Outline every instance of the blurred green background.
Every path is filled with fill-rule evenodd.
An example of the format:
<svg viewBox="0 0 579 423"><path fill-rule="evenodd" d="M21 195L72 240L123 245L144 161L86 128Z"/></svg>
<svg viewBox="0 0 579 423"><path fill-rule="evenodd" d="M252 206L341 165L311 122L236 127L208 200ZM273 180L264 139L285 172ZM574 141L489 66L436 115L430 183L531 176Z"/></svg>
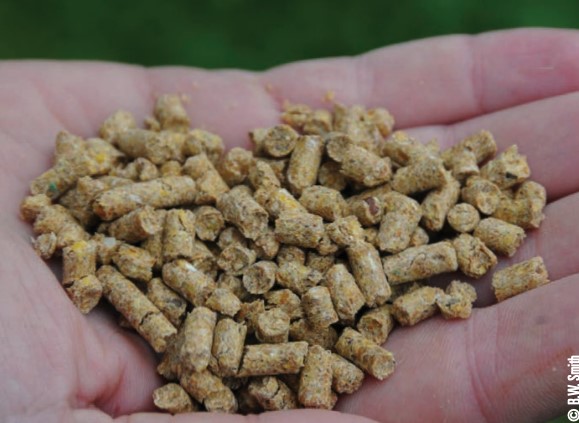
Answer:
<svg viewBox="0 0 579 423"><path fill-rule="evenodd" d="M159 1L146 0L130 1L5 0L0 3L0 58L31 58L94 59L118 61L151 65L175 64L208 67L233 67L259 70L290 61L316 57L357 54L376 47L412 39L451 33L474 33L496 29L523 26L579 27L579 1L557 0L504 1L500 0L472 1L450 0L386 1L382 0L348 1L295 0L282 2L257 0Z"/></svg>
<svg viewBox="0 0 579 423"><path fill-rule="evenodd" d="M425 37L454 33L471 33L522 26L579 27L579 0L535 0L523 1L487 0L483 2L447 0L386 1L382 0L348 1L327 1L297 0L282 2L260 0L154 1L150 0L132 1L103 0L90 2L59 0L5 0L0 3L0 59L36 58L109 60L148 65L186 65L210 68L231 67L258 70L292 61L318 57L356 54L385 45ZM553 422L566 422L566 416Z"/></svg>

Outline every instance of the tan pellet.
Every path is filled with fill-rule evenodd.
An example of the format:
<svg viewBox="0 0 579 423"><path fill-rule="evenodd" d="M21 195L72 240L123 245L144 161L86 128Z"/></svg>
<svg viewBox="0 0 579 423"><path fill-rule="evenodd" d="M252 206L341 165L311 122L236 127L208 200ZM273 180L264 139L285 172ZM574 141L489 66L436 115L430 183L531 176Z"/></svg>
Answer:
<svg viewBox="0 0 579 423"><path fill-rule="evenodd" d="M524 261L498 271L494 273L492 280L492 287L496 297L499 302L524 292L544 285L550 282L547 270L541 257L534 257L534 258Z"/></svg>
<svg viewBox="0 0 579 423"><path fill-rule="evenodd" d="M382 306L365 312L360 318L356 326L359 332L377 344L382 345L387 340L388 336L394 327L394 320L392 316L390 305L384 305Z"/></svg>
<svg viewBox="0 0 579 423"><path fill-rule="evenodd" d="M419 226L418 226L411 235L409 244L407 245L410 247L417 247L428 244L430 240L430 238L428 234L424 229Z"/></svg>
<svg viewBox="0 0 579 423"><path fill-rule="evenodd" d="M288 156L294 150L299 134L288 125L278 125L269 129L268 129L261 144L261 150L267 155L277 158Z"/></svg>
<svg viewBox="0 0 579 423"><path fill-rule="evenodd" d="M305 208L290 192L283 188L269 187L262 187L255 192L254 196L257 202L264 207L272 218L276 218L283 214L290 213L304 213L308 212Z"/></svg>
<svg viewBox="0 0 579 423"><path fill-rule="evenodd" d="M184 135L168 131L157 132L144 129L131 129L116 136L116 144L121 151L131 158L145 158L156 165L160 165L170 160L174 160L182 162L184 158L183 153L183 147L185 139Z"/></svg>
<svg viewBox="0 0 579 423"><path fill-rule="evenodd" d="M195 218L195 232L198 238L203 241L215 241L225 226L225 222L223 216L220 211L213 207L209 206L200 206L194 210Z"/></svg>
<svg viewBox="0 0 579 423"><path fill-rule="evenodd" d="M214 375L209 370L205 370L200 372L190 371L185 373L179 377L180 384L194 399L204 404L206 410L212 412L233 413L237 411L237 402L234 394L223 382L220 378Z"/></svg>
<svg viewBox="0 0 579 423"><path fill-rule="evenodd" d="M375 247L364 241L356 240L353 244L346 248L348 259L357 284L365 298L366 306L373 307L384 304L389 299L391 292L389 284L380 261L380 257Z"/></svg>
<svg viewBox="0 0 579 423"><path fill-rule="evenodd" d="M440 159L430 158L415 163L399 169L395 174L391 182L392 189L406 195L417 193L441 187L446 182L445 169Z"/></svg>
<svg viewBox="0 0 579 423"><path fill-rule="evenodd" d="M219 235L217 242L218 247L223 250L228 246L234 244L239 244L247 248L248 243L247 240L241 233L238 229L232 226L228 226Z"/></svg>
<svg viewBox="0 0 579 423"><path fill-rule="evenodd" d="M318 185L314 185L304 189L299 200L302 205L311 213L321 216L326 220L332 222L343 216L347 206L344 199L339 191L326 187Z"/></svg>
<svg viewBox="0 0 579 423"><path fill-rule="evenodd" d="M153 391L153 402L157 408L167 411L172 414L178 414L198 411L198 407L191 399L187 393L179 384L173 383L169 383L158 388Z"/></svg>
<svg viewBox="0 0 579 423"><path fill-rule="evenodd" d="M176 341L178 345L177 352L180 366L187 371L192 371L199 372L204 370L208 367L211 356L214 335L214 331L216 324L217 314L205 307L195 307L186 317L184 322L179 331L179 337ZM181 374L182 370L177 374Z"/></svg>
<svg viewBox="0 0 579 423"><path fill-rule="evenodd" d="M164 265L162 270L162 274L164 283L177 292L188 301L195 306L202 306L215 288L215 282L209 277L199 270L194 265L184 260L180 259Z"/></svg>
<svg viewBox="0 0 579 423"><path fill-rule="evenodd" d="M332 349L338 338L338 332L331 326L324 328L312 328L305 319L300 319L291 323L289 336L292 341L302 341L306 342L310 345L319 345L326 349Z"/></svg>
<svg viewBox="0 0 579 423"><path fill-rule="evenodd" d="M159 171L161 177L174 176L182 176L182 167L181 163L175 160L171 160L164 163L160 166Z"/></svg>
<svg viewBox="0 0 579 423"><path fill-rule="evenodd" d="M244 351L242 362L238 375L239 377L254 376L262 376L284 374L294 374L300 372L304 364L304 360L308 350L308 346L307 342L289 342L280 344L268 344L246 345Z"/></svg>
<svg viewBox="0 0 579 423"><path fill-rule="evenodd" d="M263 343L284 343L288 342L290 323L290 316L280 308L272 308L274 309L266 310L258 315L256 321L255 334L258 340Z"/></svg>
<svg viewBox="0 0 579 423"><path fill-rule="evenodd" d="M335 346L336 352L343 357L351 361L370 375L380 380L385 379L393 373L396 363L393 354L378 345L358 332L348 327L346 327L339 338Z"/></svg>
<svg viewBox="0 0 579 423"><path fill-rule="evenodd" d="M196 219L195 215L192 211L185 209L171 209L166 212L163 240L163 258L164 262L169 262L181 258L189 260L193 258L193 254L195 234Z"/></svg>
<svg viewBox="0 0 579 423"><path fill-rule="evenodd" d="M256 190L260 188L271 189L280 188L281 182L272 168L269 163L262 160L255 160L249 172L248 177L249 182L253 189Z"/></svg>
<svg viewBox="0 0 579 423"><path fill-rule="evenodd" d="M443 273L451 272L457 270L458 264L455 250L449 241L442 241L437 243L416 247L409 248L395 255L384 257L383 261L384 269L390 284L394 285L428 278Z"/></svg>
<svg viewBox="0 0 579 423"><path fill-rule="evenodd" d="M327 287L321 286L316 286L311 288L302 295L302 307L307 320L310 326L316 328L322 328L327 327L339 320L338 316L333 306L331 295Z"/></svg>
<svg viewBox="0 0 579 423"><path fill-rule="evenodd" d="M384 213L384 205L382 200L379 197L373 196L365 198L361 198L349 203L349 212L358 218L360 223L365 226L371 226L380 222Z"/></svg>
<svg viewBox="0 0 579 423"><path fill-rule="evenodd" d="M263 299L257 299L250 302L246 302L242 303L240 310L235 317L238 322L244 322L246 325L248 330L247 334L253 334L254 332L258 315L264 311L265 311L265 304Z"/></svg>
<svg viewBox="0 0 579 423"><path fill-rule="evenodd" d="M434 232L438 232L443 228L448 212L457 202L460 195L460 183L449 174L451 173L446 173L446 181L444 185L428 193L421 205L422 211L422 224L426 229Z"/></svg>
<svg viewBox="0 0 579 423"><path fill-rule="evenodd" d="M305 264L306 255L303 249L295 246L285 245L281 245L277 255L276 260L279 266L287 262L296 262L300 264Z"/></svg>
<svg viewBox="0 0 579 423"><path fill-rule="evenodd" d="M301 104L288 104L284 106L284 110L281 116L282 121L295 128L301 130L306 134L312 134L321 135L332 130L332 115L328 110L320 109L312 110L309 106Z"/></svg>
<svg viewBox="0 0 579 423"><path fill-rule="evenodd" d="M212 310L220 313L226 316L233 317L239 310L241 306L241 301L233 292L228 289L222 288L216 288L211 294L205 302L205 306Z"/></svg>
<svg viewBox="0 0 579 423"><path fill-rule="evenodd" d="M50 232L48 233L42 234L37 237L32 241L33 247L38 256L45 260L49 259L53 256L56 251L57 247L57 238L56 233Z"/></svg>
<svg viewBox="0 0 579 423"><path fill-rule="evenodd" d="M256 253L252 250L236 243L233 243L223 249L217 261L217 265L226 272L232 275L239 276L243 274L249 266L256 262Z"/></svg>
<svg viewBox="0 0 579 423"><path fill-rule="evenodd" d="M537 229L544 218L543 210L546 204L546 191L544 187L537 183L532 181L525 181L517 190L513 198L503 195L492 217L494 217L519 226L525 229Z"/></svg>
<svg viewBox="0 0 579 423"><path fill-rule="evenodd" d="M453 240L453 245L456 251L457 258L459 269L466 275L473 278L480 278L485 274L493 267L497 264L497 259L494 253L486 246L484 242L479 239L468 234L462 234Z"/></svg>
<svg viewBox="0 0 579 423"><path fill-rule="evenodd" d="M265 411L289 410L298 408L298 403L295 393L281 380L273 376L265 376L267 377L253 379L248 385L248 391L249 393Z"/></svg>
<svg viewBox="0 0 579 423"><path fill-rule="evenodd" d="M271 290L263 295L264 297L268 308L278 308L288 315L291 320L299 319L303 317L303 310L301 304L301 299L295 293L288 289Z"/></svg>
<svg viewBox="0 0 579 423"><path fill-rule="evenodd" d="M348 217L338 218L333 222L326 226L326 231L333 242L342 247L350 245L356 241L364 239L364 233L359 221L355 216L346 216Z"/></svg>
<svg viewBox="0 0 579 423"><path fill-rule="evenodd" d="M334 255L330 254L322 255L321 253L314 251L308 251L306 261L306 266L310 267L310 269L317 271L324 275L335 262L336 260Z"/></svg>
<svg viewBox="0 0 579 423"><path fill-rule="evenodd" d="M72 302L82 314L88 314L99 302L103 293L103 286L99 279L94 274L90 274L74 281L71 285L64 287L67 293Z"/></svg>
<svg viewBox="0 0 579 423"><path fill-rule="evenodd" d="M178 132L186 132L189 128L189 119L186 111L183 106L182 97L176 94L164 94L157 98L154 108L154 116L160 123L163 130L170 130Z"/></svg>
<svg viewBox="0 0 579 423"><path fill-rule="evenodd" d="M198 128L188 131L185 138L185 142L183 147L183 151L186 156L193 156L204 153L214 165L217 165L224 151L224 145L221 137L213 133Z"/></svg>
<svg viewBox="0 0 579 423"><path fill-rule="evenodd" d="M144 240L162 230L161 222L159 216L153 208L147 206L134 210L114 221L108 227L108 231L109 235L119 240L131 243L136 243Z"/></svg>
<svg viewBox="0 0 579 423"><path fill-rule="evenodd" d="M89 239L89 235L67 209L60 205L52 205L42 208L36 217L33 226L34 233L40 235L49 233L53 233L57 236L56 250L59 251L63 248L77 241Z"/></svg>
<svg viewBox="0 0 579 423"><path fill-rule="evenodd" d="M334 189L338 191L343 191L347 187L348 183L347 179L344 175L340 173L340 164L331 160L325 160L321 165L319 169L318 176L318 184Z"/></svg>
<svg viewBox="0 0 579 423"><path fill-rule="evenodd" d="M448 211L447 220L450 226L456 231L460 233L469 233L473 231L479 223L480 219L479 213L475 207L467 203L459 203L454 206Z"/></svg>
<svg viewBox="0 0 579 423"><path fill-rule="evenodd" d="M313 135L306 135L298 137L294 149L291 155L286 177L290 189L293 194L298 195L307 187L315 184L317 179L318 172L321 162L322 156L324 149L324 143L321 137Z"/></svg>
<svg viewBox="0 0 579 423"><path fill-rule="evenodd" d="M250 247L255 251L257 258L264 260L273 260L276 256L279 250L280 246L280 242L277 240L274 229L269 225L268 228L254 241L250 241Z"/></svg>
<svg viewBox="0 0 579 423"><path fill-rule="evenodd" d="M252 294L263 294L269 291L275 283L276 279L277 266L274 262L262 260L248 267L243 274L242 282L245 289Z"/></svg>
<svg viewBox="0 0 579 423"><path fill-rule="evenodd" d="M357 313L363 306L365 302L365 298L356 283L354 278L343 264L338 264L333 266L326 272L324 284L328 288L334 308L341 322L348 324L352 323L355 319Z"/></svg>
<svg viewBox="0 0 579 423"><path fill-rule="evenodd" d="M130 323L139 333L153 348L158 353L165 351L169 339L177 333L176 329L154 304L150 302L147 298L132 282L127 279L120 273L110 266L101 266L97 272L97 276L103 287L103 294L107 299Z"/></svg>
<svg viewBox="0 0 579 423"><path fill-rule="evenodd" d="M389 192L383 196L384 207L386 212L381 221L377 239L379 250L394 254L404 250L408 247L412 235L418 226L423 212L418 202L411 198L395 192Z"/></svg>
<svg viewBox="0 0 579 423"><path fill-rule="evenodd" d="M338 354L332 353L331 355L332 377L332 389L337 393L341 393L350 394L358 390L361 386L364 379L364 372L356 366Z"/></svg>
<svg viewBox="0 0 579 423"><path fill-rule="evenodd" d="M325 232L322 217L308 213L286 213L279 216L275 222L275 233L278 241L287 244L305 248L316 248Z"/></svg>
<svg viewBox="0 0 579 423"><path fill-rule="evenodd" d="M101 138L113 144L114 146L116 138L119 134L137 127L136 121L132 113L124 110L119 110L107 117L99 129L99 134Z"/></svg>
<svg viewBox="0 0 579 423"><path fill-rule="evenodd" d="M444 298L445 294L443 290L439 288L428 286L424 286L400 296L393 302L391 312L397 322L404 326L411 326L434 315L438 311L437 300Z"/></svg>
<svg viewBox="0 0 579 423"><path fill-rule="evenodd" d="M129 244L121 243L112 259L113 263L117 266L120 272L125 276L129 278L144 282L149 281L152 277L155 260L146 250Z"/></svg>
<svg viewBox="0 0 579 423"><path fill-rule="evenodd" d="M473 234L484 242L484 244L494 252L501 255L512 257L524 240L525 234L523 229L515 225L491 217L481 220L477 226Z"/></svg>
<svg viewBox="0 0 579 423"><path fill-rule="evenodd" d="M168 319L177 329L182 323L186 310L187 303L185 299L165 285L160 278L152 278L147 284L147 289L146 293L147 297Z"/></svg>
<svg viewBox="0 0 579 423"><path fill-rule="evenodd" d="M320 272L297 262L292 261L281 264L277 270L276 276L276 280L279 285L292 291L301 296L310 288L319 284L323 276Z"/></svg>
<svg viewBox="0 0 579 423"><path fill-rule="evenodd" d="M473 303L477 298L476 289L470 284L455 280L450 283L446 289L446 295L438 298L437 303L442 315L446 319L465 319L471 316Z"/></svg>
<svg viewBox="0 0 579 423"><path fill-rule="evenodd" d="M246 188L240 186L232 189L228 192L221 195L217 202L217 207L221 212L226 221L236 226L245 237L254 240L258 238L267 227L268 223L268 214L253 198Z"/></svg>
<svg viewBox="0 0 579 423"><path fill-rule="evenodd" d="M337 398L332 394L332 367L331 352L317 345L314 345L309 347L302 372L301 372L298 396L299 402L306 407L311 408L328 409L332 409Z"/></svg>
<svg viewBox="0 0 579 423"><path fill-rule="evenodd" d="M218 370L216 373L220 376L236 376L242 357L246 334L247 334L247 328L244 324L238 323L228 318L225 318L218 321L215 327L213 341L212 354L216 361Z"/></svg>
<svg viewBox="0 0 579 423"><path fill-rule="evenodd" d="M188 158L182 169L183 174L189 176L194 179L196 183L197 193L195 199L195 204L201 205L214 204L222 194L229 191L229 187L223 179L205 153Z"/></svg>
<svg viewBox="0 0 579 423"><path fill-rule="evenodd" d="M379 143L378 147L380 155L389 157L393 162L400 166L407 166L411 163L420 161L429 158L436 158L438 151L429 146L424 144L402 131L395 131L389 138Z"/></svg>
<svg viewBox="0 0 579 423"><path fill-rule="evenodd" d="M495 159L489 162L481 168L480 176L493 182L501 189L505 189L521 183L530 177L530 170L525 156L519 155L517 146L513 145L506 150Z"/></svg>
<svg viewBox="0 0 579 423"><path fill-rule="evenodd" d="M112 220L140 207L147 205L157 208L162 208L179 206L192 204L195 198L196 193L195 182L190 178L186 176L179 176L175 177L165 177L150 181L131 184L116 187L103 192L96 197L93 204L93 208L96 214L102 219L107 221Z"/></svg>
<svg viewBox="0 0 579 423"><path fill-rule="evenodd" d="M461 199L465 202L477 208L481 213L489 215L493 214L498 206L501 196L501 191L499 187L490 181L477 177L471 177L466 182L466 186L461 191Z"/></svg>
<svg viewBox="0 0 579 423"><path fill-rule="evenodd" d="M217 169L224 180L230 187L234 187L235 185L242 184L247 178L249 174L249 171L253 162L253 152L238 147L234 147L225 154L217 165Z"/></svg>
<svg viewBox="0 0 579 423"><path fill-rule="evenodd" d="M454 177L459 180L463 180L468 177L479 173L478 165L496 154L497 148L496 143L492 135L489 131L483 130L469 136L454 146L444 151L440 156L444 161L445 166L451 170Z"/></svg>

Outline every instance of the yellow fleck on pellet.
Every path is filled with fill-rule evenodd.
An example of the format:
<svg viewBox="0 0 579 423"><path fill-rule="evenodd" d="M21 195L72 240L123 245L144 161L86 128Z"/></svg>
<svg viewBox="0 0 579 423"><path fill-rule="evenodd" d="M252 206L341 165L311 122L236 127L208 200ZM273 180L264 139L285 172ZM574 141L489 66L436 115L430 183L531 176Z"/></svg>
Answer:
<svg viewBox="0 0 579 423"><path fill-rule="evenodd" d="M281 380L273 376L265 376L267 377L253 379L248 385L248 392L259 404L265 411L289 410L298 408L298 403L295 393Z"/></svg>
<svg viewBox="0 0 579 423"><path fill-rule="evenodd" d="M473 278L479 278L485 274L493 267L497 264L497 259L494 253L486 246L484 242L479 239L468 234L462 234L453 240L453 245L456 251L459 269L466 275Z"/></svg>
<svg viewBox="0 0 579 423"><path fill-rule="evenodd" d="M324 284L328 289L336 312L341 322L347 324L352 323L355 319L357 313L363 306L365 302L364 296L356 284L354 278L343 264L338 264L333 266L326 272Z"/></svg>
<svg viewBox="0 0 579 423"><path fill-rule="evenodd" d="M500 189L505 189L521 183L530 177L530 169L527 163L526 157L519 154L517 145L513 145L506 150L495 159L490 161L486 165L482 167L480 175L481 177L489 180L497 185Z"/></svg>
<svg viewBox="0 0 579 423"><path fill-rule="evenodd" d="M383 261L384 269L390 284L394 285L428 278L443 273L451 272L457 270L458 264L455 250L449 241L442 241L437 243L416 247L409 248L395 255L384 257Z"/></svg>
<svg viewBox="0 0 579 423"><path fill-rule="evenodd" d="M194 265L184 260L180 259L164 265L162 270L163 280L169 287L177 292L195 306L202 306L215 288L215 282L208 276L199 270Z"/></svg>
<svg viewBox="0 0 579 423"><path fill-rule="evenodd" d="M302 341L306 342L310 345L319 345L324 348L331 350L335 344L338 338L338 332L331 326L323 328L312 328L305 319L300 319L290 324L290 331L289 335L291 340L296 341Z"/></svg>
<svg viewBox="0 0 579 423"><path fill-rule="evenodd" d="M398 297L392 304L391 312L395 319L403 326L411 326L434 315L438 311L437 300L444 298L445 294L443 290L436 287L424 286L417 289L413 290Z"/></svg>
<svg viewBox="0 0 579 423"><path fill-rule="evenodd" d="M504 256L512 257L524 240L525 234L523 229L515 225L491 217L481 220L474 231L474 236L482 240L486 246L496 253Z"/></svg>
<svg viewBox="0 0 579 423"><path fill-rule="evenodd" d="M190 413L188 412L198 411L198 406L191 399L187 393L179 384L173 383L169 383L158 388L153 391L153 401L156 407L162 410L168 411L169 413L173 414Z"/></svg>
<svg viewBox="0 0 579 423"><path fill-rule="evenodd" d="M254 240L258 238L268 225L268 213L256 202L248 191L242 187L237 187L221 195L217 202L217 207L221 212L226 221L236 226L245 237Z"/></svg>
<svg viewBox="0 0 579 423"><path fill-rule="evenodd" d="M132 282L127 279L120 273L110 266L101 266L97 272L97 276L103 287L103 294L107 299L129 322L139 333L153 348L158 353L165 351L169 339L177 333L176 329L154 304L150 302L147 298Z"/></svg>
<svg viewBox="0 0 579 423"><path fill-rule="evenodd" d="M313 135L305 135L299 137L296 142L295 146L290 158L286 176L288 184L292 193L298 196L307 187L315 184L317 179L318 172L321 162L324 149L324 143L321 137Z"/></svg>
<svg viewBox="0 0 579 423"><path fill-rule="evenodd" d="M304 213L308 212L305 208L290 192L283 188L269 187L262 187L254 193L255 200L264 207L272 218L276 218L285 213Z"/></svg>
<svg viewBox="0 0 579 423"><path fill-rule="evenodd" d="M377 344L382 345L387 340L388 336L394 327L394 320L392 316L390 305L384 305L382 306L365 312L360 318L356 326L359 332Z"/></svg>
<svg viewBox="0 0 579 423"><path fill-rule="evenodd" d="M103 192L96 197L93 204L93 208L96 214L102 219L107 221L112 220L140 207L147 205L157 208L174 207L192 204L195 198L196 193L195 182L190 178L186 176L179 176L175 177L165 177L145 182L141 182L128 185L118 186Z"/></svg>
<svg viewBox="0 0 579 423"><path fill-rule="evenodd" d="M382 380L386 378L392 374L395 368L396 362L392 353L384 349L358 332L348 327L346 327L339 338L334 348L338 354L352 362L369 374L377 379Z"/></svg>
<svg viewBox="0 0 579 423"><path fill-rule="evenodd" d="M299 373L303 366L305 357L308 350L308 343L299 341L301 342L291 342L279 344L268 344L246 345L240 369L238 373L238 377L255 376L262 376L284 374L292 374Z"/></svg>
<svg viewBox="0 0 579 423"><path fill-rule="evenodd" d="M524 261L498 271L494 273L492 280L492 287L496 297L499 302L524 292L544 285L550 282L547 270L541 257L534 257L534 258Z"/></svg>
<svg viewBox="0 0 579 423"><path fill-rule="evenodd" d="M217 363L218 372L215 372L220 376L236 376L241 361L245 339L247 332L247 328L244 324L238 323L228 318L225 318L218 321L214 331L214 336L212 350L212 354Z"/></svg>
<svg viewBox="0 0 579 423"><path fill-rule="evenodd" d="M364 379L364 372L356 366L338 354L333 353L331 354L332 376L332 389L337 393L351 394L358 390L361 386Z"/></svg>
<svg viewBox="0 0 579 423"><path fill-rule="evenodd" d="M332 394L332 367L331 352L317 345L314 345L309 347L302 372L300 376L300 381L298 395L299 402L306 407L310 408L327 409L332 409L337 398Z"/></svg>
<svg viewBox="0 0 579 423"><path fill-rule="evenodd" d="M373 307L384 304L389 299L391 292L389 284L380 261L380 257L375 247L365 241L357 240L346 249L348 259L357 284L364 296L367 307Z"/></svg>
<svg viewBox="0 0 579 423"><path fill-rule="evenodd" d="M280 308L273 308L260 313L257 317L255 331L256 338L263 343L283 343L288 342L290 319L289 315Z"/></svg>
<svg viewBox="0 0 579 423"><path fill-rule="evenodd" d="M471 177L466 182L466 186L461 191L461 199L465 202L470 204L478 209L481 213L489 215L494 213L499 203L501 196L501 191L499 187L490 181L477 177Z"/></svg>
<svg viewBox="0 0 579 423"><path fill-rule="evenodd" d="M460 233L469 233L473 231L479 223L480 219L479 213L475 207L467 203L459 203L454 206L448 211L447 220L450 226L456 231Z"/></svg>

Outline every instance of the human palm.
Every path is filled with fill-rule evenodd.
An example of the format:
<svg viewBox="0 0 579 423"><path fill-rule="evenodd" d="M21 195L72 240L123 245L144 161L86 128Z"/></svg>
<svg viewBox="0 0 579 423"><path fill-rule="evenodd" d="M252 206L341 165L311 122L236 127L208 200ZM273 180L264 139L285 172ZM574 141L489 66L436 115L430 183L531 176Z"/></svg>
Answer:
<svg viewBox="0 0 579 423"><path fill-rule="evenodd" d="M239 71L206 71L184 68L151 68L99 63L9 62L0 63L0 184L3 200L0 205L0 340L0 414L6 422L105 422L114 420L130 422L242 422L281 423L299 421L317 423L415 421L541 421L561 413L565 407L566 357L579 353L579 307L579 261L575 261L579 231L574 212L579 206L578 136L579 82L579 32L548 30L518 30L473 37L444 37L394 46L354 58L328 59L288 65L259 74ZM140 338L119 328L104 308L82 317L67 298L52 271L34 253L30 245L30 227L18 219L17 205L26 193L28 182L48 167L55 134L63 128L82 136L94 136L102 119L120 107L131 111L141 120L151 111L155 95L170 92L186 93L191 101L187 105L193 124L221 134L229 147L246 144L248 129L277 124L283 99L327 108L326 91L334 91L337 102L387 107L397 119L397 125L424 140L436 137L444 147L481 128L492 130L501 149L516 142L529 159L534 179L546 186L550 198L541 230L529 233L526 242L510 263L542 254L554 283L493 306L488 278L475 282L480 298L470 320L448 322L436 317L415 327L395 330L386 344L398 359L397 371L384 383L369 379L360 391L339 401L338 410L351 415L309 410L267 413L253 420L235 416L197 414L172 417L154 413L150 393L163 382L155 373L155 356Z"/></svg>

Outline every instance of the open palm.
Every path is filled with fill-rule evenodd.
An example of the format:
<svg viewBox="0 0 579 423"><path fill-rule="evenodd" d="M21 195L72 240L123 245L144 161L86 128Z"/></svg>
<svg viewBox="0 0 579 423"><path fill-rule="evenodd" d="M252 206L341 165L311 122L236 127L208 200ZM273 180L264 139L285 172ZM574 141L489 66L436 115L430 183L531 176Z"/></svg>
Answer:
<svg viewBox="0 0 579 423"><path fill-rule="evenodd" d="M239 71L206 71L184 68L146 68L100 63L0 62L0 231L0 420L19 422L150 422L279 423L292 422L489 421L542 421L564 411L568 355L579 354L579 275L577 214L579 207L579 119L579 32L548 30L519 30L472 37L458 36L431 39L378 50L359 57L320 60L288 65L259 74ZM325 107L324 96L331 89L340 103L387 107L397 119L397 125L424 140L436 137L445 147L482 128L492 130L501 149L516 142L528 157L534 179L546 186L550 197L542 230L532 232L512 262L542 254L554 283L493 306L487 280L478 281L479 307L467 321L447 322L437 317L412 328L395 330L386 345L397 356L398 370L384 383L369 379L358 393L342 399L337 409L351 415L309 410L267 413L258 418L218 415L183 415L174 417L152 413L151 391L162 383L155 373L155 356L137 336L121 330L104 309L83 317L69 301L50 268L35 255L30 245L30 228L18 219L17 208L30 180L49 167L55 133L64 128L83 137L94 136L102 119L120 107L131 111L141 120L150 112L156 95L169 92L186 93L191 100L187 105L193 125L219 133L230 147L247 144L247 130L277 123L283 100Z"/></svg>

